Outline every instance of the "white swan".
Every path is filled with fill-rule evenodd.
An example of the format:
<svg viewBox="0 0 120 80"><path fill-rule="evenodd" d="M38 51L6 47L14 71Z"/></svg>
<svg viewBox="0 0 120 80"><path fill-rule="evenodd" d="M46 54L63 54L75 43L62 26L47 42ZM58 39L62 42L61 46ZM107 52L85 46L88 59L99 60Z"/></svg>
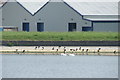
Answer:
<svg viewBox="0 0 120 80"><path fill-rule="evenodd" d="M75 54L67 54L70 56L75 56Z"/></svg>
<svg viewBox="0 0 120 80"><path fill-rule="evenodd" d="M67 54L62 53L59 55L63 56L67 56Z"/></svg>
<svg viewBox="0 0 120 80"><path fill-rule="evenodd" d="M59 55L64 56L75 56L75 54L66 54L62 53Z"/></svg>

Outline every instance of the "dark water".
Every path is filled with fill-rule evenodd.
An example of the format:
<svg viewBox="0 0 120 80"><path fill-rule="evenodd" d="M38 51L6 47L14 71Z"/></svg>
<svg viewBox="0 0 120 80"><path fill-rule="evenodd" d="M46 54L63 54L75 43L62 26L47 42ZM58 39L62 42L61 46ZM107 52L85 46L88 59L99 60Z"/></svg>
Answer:
<svg viewBox="0 0 120 80"><path fill-rule="evenodd" d="M116 56L73 56L75 57L70 56L66 56L44 55L2 55L2 74L3 78L117 78L118 76L118 57Z"/></svg>

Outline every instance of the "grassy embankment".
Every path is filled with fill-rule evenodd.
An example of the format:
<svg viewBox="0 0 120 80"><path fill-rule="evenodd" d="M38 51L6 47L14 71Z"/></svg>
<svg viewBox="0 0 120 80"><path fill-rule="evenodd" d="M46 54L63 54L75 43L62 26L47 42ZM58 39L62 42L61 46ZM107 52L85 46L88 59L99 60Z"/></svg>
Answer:
<svg viewBox="0 0 120 80"><path fill-rule="evenodd" d="M0 36L2 36L2 40L1 38L0 40L9 41L118 41L118 33L116 32L0 32Z"/></svg>

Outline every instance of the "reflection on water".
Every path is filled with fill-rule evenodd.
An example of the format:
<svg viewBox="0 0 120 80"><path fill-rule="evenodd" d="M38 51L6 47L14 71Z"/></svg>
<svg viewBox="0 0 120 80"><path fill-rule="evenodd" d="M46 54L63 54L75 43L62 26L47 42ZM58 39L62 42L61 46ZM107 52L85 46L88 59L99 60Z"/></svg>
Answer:
<svg viewBox="0 0 120 80"><path fill-rule="evenodd" d="M116 56L73 56L68 56L50 55L2 55L3 63L3 77L6 78L117 78L118 76L118 57Z"/></svg>

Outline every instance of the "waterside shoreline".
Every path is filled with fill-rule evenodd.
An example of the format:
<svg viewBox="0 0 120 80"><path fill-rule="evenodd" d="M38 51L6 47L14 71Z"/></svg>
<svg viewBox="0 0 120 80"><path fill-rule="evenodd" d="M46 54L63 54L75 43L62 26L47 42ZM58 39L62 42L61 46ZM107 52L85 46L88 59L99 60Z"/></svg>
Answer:
<svg viewBox="0 0 120 80"><path fill-rule="evenodd" d="M89 46L83 46L85 47L81 46L83 47L79 46L10 46L12 47L6 46L1 46L0 49L0 54L33 54L48 55L61 55L62 53L67 54L83 55L103 55L112 56L116 56L120 55L119 53L120 53L118 49L118 47L110 46L105 47L103 46L98 46L100 47L96 46L91 46L93 47Z"/></svg>

